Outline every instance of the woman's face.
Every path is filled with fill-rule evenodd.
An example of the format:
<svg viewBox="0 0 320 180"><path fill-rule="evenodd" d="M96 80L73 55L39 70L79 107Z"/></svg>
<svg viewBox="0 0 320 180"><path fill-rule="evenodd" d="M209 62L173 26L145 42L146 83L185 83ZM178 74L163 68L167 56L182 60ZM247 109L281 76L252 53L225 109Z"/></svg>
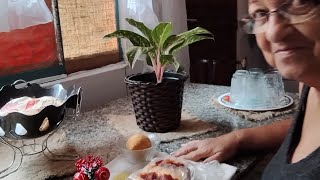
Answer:
<svg viewBox="0 0 320 180"><path fill-rule="evenodd" d="M278 13L273 13L269 16L267 28L263 33L256 34L257 42L267 61L270 65L278 69L282 76L289 79L294 79L302 82L314 77L316 73L319 79L320 67L320 12L317 12L316 16L304 22L296 24L290 24ZM267 11L271 11L277 8L286 1L283 0L249 0L249 14L260 10ZM292 0L298 3L304 0Z"/></svg>

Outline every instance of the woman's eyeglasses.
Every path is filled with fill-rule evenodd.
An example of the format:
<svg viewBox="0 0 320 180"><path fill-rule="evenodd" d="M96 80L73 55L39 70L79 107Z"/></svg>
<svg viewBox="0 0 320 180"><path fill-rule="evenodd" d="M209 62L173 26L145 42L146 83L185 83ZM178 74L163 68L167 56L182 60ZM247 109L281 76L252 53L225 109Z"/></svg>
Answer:
<svg viewBox="0 0 320 180"><path fill-rule="evenodd" d="M269 11L261 9L257 10L254 12L245 17L240 19L240 25L245 32L249 34L256 34L265 32L268 27L268 22L269 16L273 13L277 13L283 17L287 24L296 24L304 22L312 18L318 13L319 9L319 4L317 1L303 0L294 0L289 2L284 3L281 5L276 9Z"/></svg>

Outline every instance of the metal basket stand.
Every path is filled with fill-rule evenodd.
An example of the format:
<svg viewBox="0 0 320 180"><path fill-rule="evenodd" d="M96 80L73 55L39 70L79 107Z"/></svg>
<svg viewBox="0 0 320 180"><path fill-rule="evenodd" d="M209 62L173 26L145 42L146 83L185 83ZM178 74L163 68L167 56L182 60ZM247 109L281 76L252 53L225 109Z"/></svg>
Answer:
<svg viewBox="0 0 320 180"><path fill-rule="evenodd" d="M51 160L56 161L73 161L79 158L79 155L75 154L56 154L51 151L48 147L48 139L60 128L62 121L57 128L53 131L44 139L42 143L37 143L35 138L27 141L16 136L15 135L16 139L12 140L2 137L0 137L0 142L1 144L9 146L12 150L13 154L13 158L9 166L2 170L0 168L0 179L6 177L15 172L21 167L24 156L31 156L36 154L43 153L45 156ZM76 108L72 110L72 113L68 116L75 120L79 116L81 107L82 97L78 97L77 102ZM15 144L21 144L19 145L15 145L10 142L15 140ZM9 132L13 135L14 137L13 133ZM81 88L78 90L81 91ZM81 96L81 93L78 94ZM33 142L28 142L31 141Z"/></svg>

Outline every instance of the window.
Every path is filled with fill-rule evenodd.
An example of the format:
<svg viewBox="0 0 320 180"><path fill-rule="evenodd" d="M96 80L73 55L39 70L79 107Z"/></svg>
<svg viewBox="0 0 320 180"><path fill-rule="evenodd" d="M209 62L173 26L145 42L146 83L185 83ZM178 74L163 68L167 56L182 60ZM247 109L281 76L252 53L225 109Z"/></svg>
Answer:
<svg viewBox="0 0 320 180"><path fill-rule="evenodd" d="M0 86L11 83L16 79L23 79L28 81L36 79L59 75L72 73L78 71L92 69L119 61L119 48L117 39L106 41L101 38L106 34L117 29L117 20L117 2L114 0L37 0L29 3L37 3L45 2L49 10L53 15L53 21L49 22L3 32L0 31ZM8 15L8 26L14 20L12 15ZM30 0L19 0L15 2L29 1ZM0 9L0 16L5 9ZM23 16L20 20L28 16Z"/></svg>
<svg viewBox="0 0 320 180"><path fill-rule="evenodd" d="M115 31L117 27L116 18L117 14L115 10L117 5L115 0L59 0L59 11L63 44L66 69L68 73L76 72L76 71L88 69L93 69L108 64L114 63L119 61L119 55L117 39L108 40L108 41L101 39L106 34Z"/></svg>

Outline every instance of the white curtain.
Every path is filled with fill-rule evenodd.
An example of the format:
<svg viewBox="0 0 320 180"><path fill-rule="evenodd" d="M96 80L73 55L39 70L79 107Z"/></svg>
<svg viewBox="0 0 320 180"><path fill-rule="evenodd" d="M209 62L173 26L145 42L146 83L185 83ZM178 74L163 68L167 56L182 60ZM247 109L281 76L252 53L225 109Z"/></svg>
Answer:
<svg viewBox="0 0 320 180"><path fill-rule="evenodd" d="M172 22L173 26L173 33L176 34L183 32L187 30L187 20L186 7L185 0L119 0L119 11L120 29L136 30L126 23L125 18L133 18L137 20L142 21L150 28L154 28L159 21ZM189 69L190 63L188 49L187 47L176 54L176 57L180 63L184 66L186 72L189 73ZM122 41L123 53L130 45L127 41Z"/></svg>

